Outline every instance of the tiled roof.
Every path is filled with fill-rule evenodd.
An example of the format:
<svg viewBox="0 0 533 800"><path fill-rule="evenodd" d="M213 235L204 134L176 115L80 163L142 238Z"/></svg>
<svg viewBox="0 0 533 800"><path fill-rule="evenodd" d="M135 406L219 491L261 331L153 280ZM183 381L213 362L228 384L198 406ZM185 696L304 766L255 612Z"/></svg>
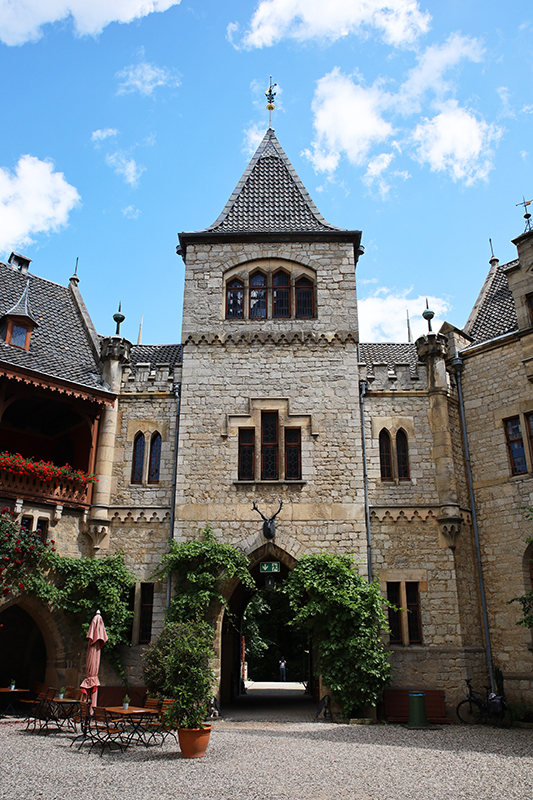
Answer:
<svg viewBox="0 0 533 800"><path fill-rule="evenodd" d="M416 344L412 343L396 343L383 342L379 343L360 343L359 348L359 354L361 362L372 368L375 364L386 364L389 368L393 369L395 365L402 364L409 364L411 373L416 373L416 368L418 360Z"/></svg>
<svg viewBox="0 0 533 800"><path fill-rule="evenodd" d="M13 367L24 368L49 377L65 380L88 388L106 391L109 387L102 381L100 368L83 324L77 304L68 288L34 275L24 274L0 261L0 319L19 303L29 279L27 299L31 308L31 313L37 324L31 335L29 351L9 345L0 336L0 362Z"/></svg>
<svg viewBox="0 0 533 800"><path fill-rule="evenodd" d="M493 339L499 336L518 330L518 325L514 300L503 268L518 263L515 261L501 266L494 261L474 307L463 330L473 339L472 345L476 345Z"/></svg>
<svg viewBox="0 0 533 800"><path fill-rule="evenodd" d="M284 152L273 130L269 129L225 207L215 223L203 231L194 233L322 233L345 230L329 224L321 215Z"/></svg>
<svg viewBox="0 0 533 800"><path fill-rule="evenodd" d="M133 345L131 349L130 359L132 368L135 369L138 364L144 364L148 363L152 366L168 364L172 370L176 365L181 363L182 359L182 346L178 344L170 345Z"/></svg>

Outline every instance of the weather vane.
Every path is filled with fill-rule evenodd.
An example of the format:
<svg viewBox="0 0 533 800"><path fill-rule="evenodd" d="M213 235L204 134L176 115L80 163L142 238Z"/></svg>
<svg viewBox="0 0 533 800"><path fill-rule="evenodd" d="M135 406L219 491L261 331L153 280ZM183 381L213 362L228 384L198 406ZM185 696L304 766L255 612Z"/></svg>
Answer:
<svg viewBox="0 0 533 800"><path fill-rule="evenodd" d="M528 232L533 230L531 223L531 215L528 211L527 207L533 202L533 200L525 201L525 197L523 195L523 201L517 204L516 203L516 207L523 206L526 213L524 213L524 218L526 221L525 229L524 232Z"/></svg>
<svg viewBox="0 0 533 800"><path fill-rule="evenodd" d="M272 112L275 108L274 99L277 93L273 91L277 86L277 84L272 84L272 76L270 76L270 83L265 95L267 99L267 103L266 107L269 112L269 128L272 128Z"/></svg>

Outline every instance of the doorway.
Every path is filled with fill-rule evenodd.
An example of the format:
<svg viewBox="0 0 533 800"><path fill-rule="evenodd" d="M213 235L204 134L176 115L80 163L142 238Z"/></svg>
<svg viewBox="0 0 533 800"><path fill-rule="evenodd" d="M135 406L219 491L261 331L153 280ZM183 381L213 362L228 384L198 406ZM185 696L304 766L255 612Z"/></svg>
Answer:
<svg viewBox="0 0 533 800"><path fill-rule="evenodd" d="M46 645L42 634L34 619L18 605L13 605L0 614L0 686L7 686L11 680L15 679L17 686L23 688L30 688L37 681L44 683L47 659Z"/></svg>

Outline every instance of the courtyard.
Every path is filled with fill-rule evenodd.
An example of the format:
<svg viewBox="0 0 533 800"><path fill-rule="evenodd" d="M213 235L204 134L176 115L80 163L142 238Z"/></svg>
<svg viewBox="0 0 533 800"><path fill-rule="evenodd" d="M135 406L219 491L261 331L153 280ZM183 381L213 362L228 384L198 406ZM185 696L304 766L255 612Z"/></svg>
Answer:
<svg viewBox="0 0 533 800"><path fill-rule="evenodd" d="M182 760L178 746L170 736L161 747L135 747L123 753L105 751L101 758L97 750L75 749L66 730L43 735L25 732L22 720L11 718L0 719L0 751L2 755L1 800L113 800L124 797L130 800L189 798L203 800L319 800L340 797L346 800L435 800L452 798L479 800L530 800L533 795L533 731L524 729L501 730L490 727L442 726L435 730L410 730L398 725L350 725L321 722L288 722L266 721L249 715L249 720L216 719L205 759Z"/></svg>

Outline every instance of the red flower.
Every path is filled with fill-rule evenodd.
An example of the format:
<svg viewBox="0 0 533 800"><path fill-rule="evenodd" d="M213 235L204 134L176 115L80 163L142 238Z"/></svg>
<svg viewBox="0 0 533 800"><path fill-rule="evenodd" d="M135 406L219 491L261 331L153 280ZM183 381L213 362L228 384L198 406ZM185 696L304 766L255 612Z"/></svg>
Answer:
<svg viewBox="0 0 533 800"><path fill-rule="evenodd" d="M9 587L4 587L3 592L3 594L8 594L10 591Z"/></svg>
<svg viewBox="0 0 533 800"><path fill-rule="evenodd" d="M19 587L17 587L21 590L25 589L24 588L23 584L21 583L19 583Z"/></svg>

